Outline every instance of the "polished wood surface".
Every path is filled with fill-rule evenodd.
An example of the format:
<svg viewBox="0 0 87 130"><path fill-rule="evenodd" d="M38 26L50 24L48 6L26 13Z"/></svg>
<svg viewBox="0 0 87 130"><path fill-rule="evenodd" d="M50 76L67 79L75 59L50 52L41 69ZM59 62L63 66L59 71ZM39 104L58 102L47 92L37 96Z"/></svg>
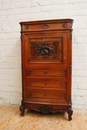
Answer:
<svg viewBox="0 0 87 130"><path fill-rule="evenodd" d="M63 111L68 113L68 119L71 120L72 118L72 114L71 93L71 73L72 67L71 69L72 63L72 26L73 20L71 19L55 19L57 20L52 20L32 21L22 22L20 23L21 27L21 39L22 69L22 103L20 107L21 114L23 117L26 108L27 109L32 109L46 114L51 112L55 113L53 112Z"/></svg>

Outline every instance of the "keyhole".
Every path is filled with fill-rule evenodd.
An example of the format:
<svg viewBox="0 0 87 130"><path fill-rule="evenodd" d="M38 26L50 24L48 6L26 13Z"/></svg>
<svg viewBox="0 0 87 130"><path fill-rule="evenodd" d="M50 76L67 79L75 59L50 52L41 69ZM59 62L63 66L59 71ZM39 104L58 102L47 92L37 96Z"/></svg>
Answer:
<svg viewBox="0 0 87 130"><path fill-rule="evenodd" d="M44 34L44 41L46 41L46 34Z"/></svg>

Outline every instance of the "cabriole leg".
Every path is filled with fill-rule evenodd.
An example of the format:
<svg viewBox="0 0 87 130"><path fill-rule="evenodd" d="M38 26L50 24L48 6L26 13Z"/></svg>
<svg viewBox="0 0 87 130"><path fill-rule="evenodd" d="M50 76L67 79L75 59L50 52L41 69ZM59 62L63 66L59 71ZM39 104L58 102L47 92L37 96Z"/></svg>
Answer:
<svg viewBox="0 0 87 130"><path fill-rule="evenodd" d="M68 112L68 119L69 121L72 120L72 116L73 112L71 107L69 107L67 114Z"/></svg>
<svg viewBox="0 0 87 130"><path fill-rule="evenodd" d="M24 116L25 110L24 106L25 105L21 104L20 109L21 113L19 114L22 116Z"/></svg>

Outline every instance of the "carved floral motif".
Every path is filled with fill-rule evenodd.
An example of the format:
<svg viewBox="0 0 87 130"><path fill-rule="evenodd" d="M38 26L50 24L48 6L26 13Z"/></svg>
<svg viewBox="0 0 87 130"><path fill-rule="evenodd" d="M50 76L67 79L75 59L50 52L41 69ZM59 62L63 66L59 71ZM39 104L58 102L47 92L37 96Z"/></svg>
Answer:
<svg viewBox="0 0 87 130"><path fill-rule="evenodd" d="M48 28L49 26L47 24L43 24L42 27L44 29Z"/></svg>
<svg viewBox="0 0 87 130"><path fill-rule="evenodd" d="M63 23L62 27L63 26L65 28L72 28L72 23Z"/></svg>
<svg viewBox="0 0 87 130"><path fill-rule="evenodd" d="M26 30L29 29L29 25L25 25L25 28Z"/></svg>
<svg viewBox="0 0 87 130"><path fill-rule="evenodd" d="M35 55L34 56L35 58L41 56L45 58L50 57L48 56L53 56L55 58L59 57L58 56L58 54L56 54L55 49L52 47L47 44L49 43L45 43L41 44L36 43L34 44L35 50ZM55 47L57 44L58 43L54 43Z"/></svg>
<svg viewBox="0 0 87 130"><path fill-rule="evenodd" d="M51 112L49 111L51 111L49 106L45 105L40 107L40 110L43 114L47 114Z"/></svg>

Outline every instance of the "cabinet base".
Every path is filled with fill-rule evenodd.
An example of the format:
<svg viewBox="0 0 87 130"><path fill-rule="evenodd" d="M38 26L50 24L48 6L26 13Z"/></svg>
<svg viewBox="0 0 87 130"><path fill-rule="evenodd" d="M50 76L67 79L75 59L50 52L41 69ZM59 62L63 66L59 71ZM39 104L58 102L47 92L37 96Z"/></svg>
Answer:
<svg viewBox="0 0 87 130"><path fill-rule="evenodd" d="M72 115L73 113L71 105L70 106L58 105L51 105L45 104L47 105L43 104L39 104L27 103L22 102L22 104L20 106L20 113L21 111L20 115L23 116L24 116L25 110L25 109L34 110L38 112L40 112L44 114L54 113L61 112L67 112L68 116L68 120L71 121L72 119Z"/></svg>

